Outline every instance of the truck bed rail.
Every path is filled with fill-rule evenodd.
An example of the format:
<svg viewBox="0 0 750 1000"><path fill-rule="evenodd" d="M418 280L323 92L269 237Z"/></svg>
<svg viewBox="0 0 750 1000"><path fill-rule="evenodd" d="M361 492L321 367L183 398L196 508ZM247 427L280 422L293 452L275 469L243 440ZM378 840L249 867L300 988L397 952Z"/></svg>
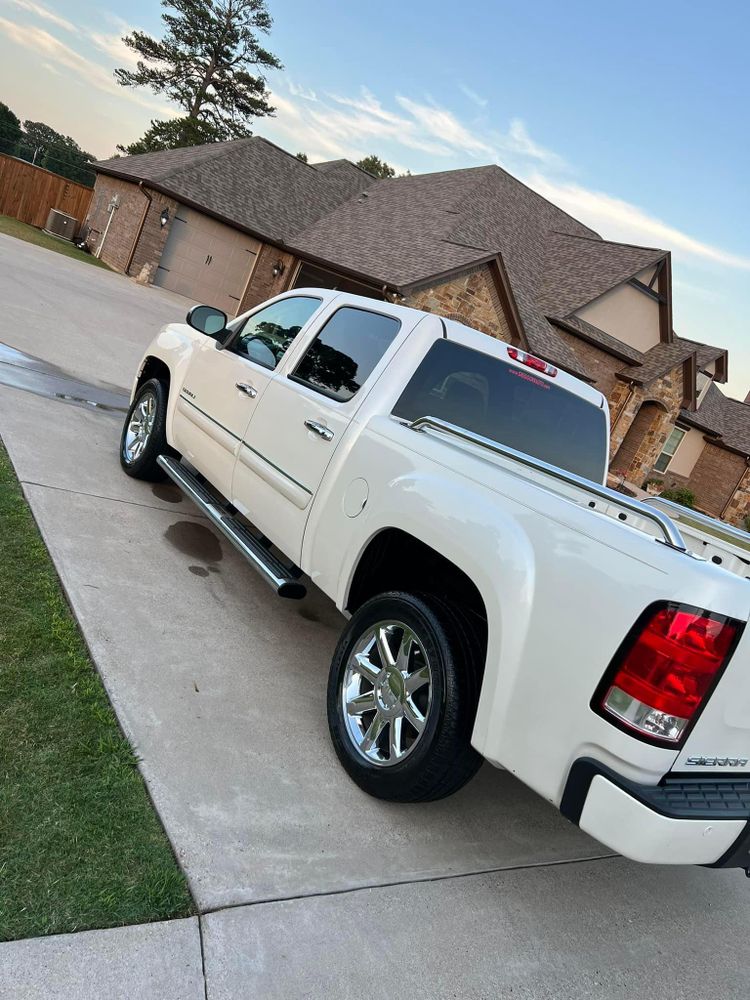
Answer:
<svg viewBox="0 0 750 1000"><path fill-rule="evenodd" d="M678 528L670 518L656 509L607 487L591 481L459 426L432 416L423 416L407 424L414 431L435 430L462 440L546 474L553 478L579 488L594 496L607 500L652 522L658 527L664 538L657 540L676 550L687 553L688 549Z"/></svg>

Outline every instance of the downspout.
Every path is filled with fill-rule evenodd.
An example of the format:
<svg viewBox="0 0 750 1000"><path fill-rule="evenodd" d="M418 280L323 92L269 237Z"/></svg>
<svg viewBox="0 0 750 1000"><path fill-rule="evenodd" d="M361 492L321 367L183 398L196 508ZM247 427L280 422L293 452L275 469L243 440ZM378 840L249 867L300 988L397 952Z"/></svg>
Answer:
<svg viewBox="0 0 750 1000"><path fill-rule="evenodd" d="M721 511L719 518L723 519L725 514L734 498L736 493L739 489L743 479L745 476L750 466L750 457L745 456L746 465L728 499Z"/></svg>
<svg viewBox="0 0 750 1000"><path fill-rule="evenodd" d="M635 392L635 384L631 383L628 393L623 403L610 427L610 433L615 429L626 409Z"/></svg>
<svg viewBox="0 0 750 1000"><path fill-rule="evenodd" d="M138 187L147 200L145 208L136 234L134 239L124 273L128 274L134 258L138 243L142 234L146 219L153 200L152 196L144 189L142 180L138 182Z"/></svg>
<svg viewBox="0 0 750 1000"><path fill-rule="evenodd" d="M116 202L117 196L115 196L109 207L109 217L100 244L94 254L95 257L100 259L107 236L116 211L118 207L117 200Z"/></svg>

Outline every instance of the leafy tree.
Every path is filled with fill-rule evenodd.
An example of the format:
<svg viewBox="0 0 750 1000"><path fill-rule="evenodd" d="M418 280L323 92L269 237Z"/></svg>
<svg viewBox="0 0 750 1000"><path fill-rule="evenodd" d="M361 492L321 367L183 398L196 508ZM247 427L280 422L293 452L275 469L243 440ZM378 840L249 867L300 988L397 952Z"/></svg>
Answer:
<svg viewBox="0 0 750 1000"><path fill-rule="evenodd" d="M162 121L152 120L151 125L142 138L127 146L118 145L117 149L130 155L221 141L222 137L216 127L204 121L186 116L185 117Z"/></svg>
<svg viewBox="0 0 750 1000"><path fill-rule="evenodd" d="M305 163L309 162L307 154L303 152L300 152L296 153L296 157L300 160Z"/></svg>
<svg viewBox="0 0 750 1000"><path fill-rule="evenodd" d="M149 87L155 94L164 94L186 113L173 129L168 127L174 123L154 121L143 139L132 145L140 151L141 144L169 140L170 147L191 144L197 137L200 142L227 140L250 135L249 125L252 119L273 114L275 109L268 102L269 93L262 74L264 70L282 68L279 59L259 43L259 33L267 34L273 24L264 0L162 0L162 19L167 29L160 41L137 30L122 39L140 57L135 70L120 68L114 71L120 85Z"/></svg>
<svg viewBox="0 0 750 1000"><path fill-rule="evenodd" d="M0 101L0 151L9 155L16 155L18 150L18 145L22 137L22 133L20 120L10 108L5 104Z"/></svg>
<svg viewBox="0 0 750 1000"><path fill-rule="evenodd" d="M385 179L395 177L396 170L376 155L372 154L357 162L356 165L365 171L378 178Z"/></svg>
<svg viewBox="0 0 750 1000"><path fill-rule="evenodd" d="M93 185L94 175L89 166L97 158L83 150L71 137L63 135L44 123L27 120L23 122L24 133L19 145L19 155L23 158L62 176L82 184Z"/></svg>

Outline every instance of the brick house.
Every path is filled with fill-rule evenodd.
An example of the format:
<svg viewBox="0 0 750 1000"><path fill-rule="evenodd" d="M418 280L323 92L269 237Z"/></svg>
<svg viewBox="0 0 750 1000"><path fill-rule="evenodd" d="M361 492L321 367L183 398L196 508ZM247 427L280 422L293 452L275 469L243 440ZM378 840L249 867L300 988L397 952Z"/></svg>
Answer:
<svg viewBox="0 0 750 1000"><path fill-rule="evenodd" d="M98 177L88 222L90 243L114 269L221 307L232 316L292 287L327 286L400 302L454 318L524 348L596 385L608 398L611 410L611 470L637 489L652 479L693 489L698 509L741 525L750 511L750 405L726 398L716 384L727 381L727 351L678 337L672 326L671 258L667 250L608 242L495 165L377 181L346 160L308 165L258 136L226 143L109 160L96 165Z"/></svg>

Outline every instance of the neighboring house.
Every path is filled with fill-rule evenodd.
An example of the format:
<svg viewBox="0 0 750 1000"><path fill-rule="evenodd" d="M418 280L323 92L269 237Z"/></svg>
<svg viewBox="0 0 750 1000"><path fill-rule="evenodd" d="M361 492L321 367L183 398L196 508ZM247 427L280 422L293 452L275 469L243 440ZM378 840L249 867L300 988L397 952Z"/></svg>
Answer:
<svg viewBox="0 0 750 1000"><path fill-rule="evenodd" d="M346 160L308 165L258 136L232 142L108 160L95 165L98 175L89 219L90 243L113 268L219 307L233 315L289 288L321 285L400 302L454 318L521 347L597 385L611 403L611 470L640 488L652 477L694 489L699 509L741 524L750 507L750 406L724 397L716 384L727 380L727 353L723 349L677 337L672 326L671 258L668 251L607 241L495 165L378 181Z"/></svg>

